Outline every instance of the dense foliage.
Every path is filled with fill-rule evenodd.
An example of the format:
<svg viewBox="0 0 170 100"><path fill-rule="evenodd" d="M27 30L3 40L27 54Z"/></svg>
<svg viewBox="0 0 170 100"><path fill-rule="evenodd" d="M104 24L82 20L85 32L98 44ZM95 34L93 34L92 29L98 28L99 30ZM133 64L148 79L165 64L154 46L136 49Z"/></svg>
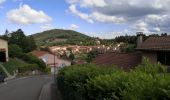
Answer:
<svg viewBox="0 0 170 100"><path fill-rule="evenodd" d="M55 30L51 30L45 31L41 33L34 34L33 37L34 37L37 44L39 46L46 45L44 46L60 45L64 45L68 44L73 45L95 45L95 41L94 43L95 39L94 41L91 37L88 36L75 31L69 30L53 29Z"/></svg>
<svg viewBox="0 0 170 100"><path fill-rule="evenodd" d="M36 63L37 67L36 65L37 69L39 69L43 71L46 70L46 64L40 59L36 57L30 53L24 53L20 47L18 45L12 44L13 45L9 45L9 56L12 58L17 58L22 60L30 64L34 64L35 65Z"/></svg>
<svg viewBox="0 0 170 100"><path fill-rule="evenodd" d="M120 48L121 52L126 52L126 53L130 52L134 52L136 48L135 44L127 44L125 45Z"/></svg>
<svg viewBox="0 0 170 100"><path fill-rule="evenodd" d="M169 100L170 98L170 76L166 71L166 67L159 64L150 64L146 59L145 62L139 66L134 70L132 70L128 72L126 72L122 70L114 68L108 68L98 67L94 65L89 64L85 65L77 65L61 69L59 72L57 79L57 83L62 95L64 100Z"/></svg>
<svg viewBox="0 0 170 100"><path fill-rule="evenodd" d="M86 59L86 61L90 63L91 62L93 62L91 61L99 55L99 52L97 51L92 51L88 53Z"/></svg>
<svg viewBox="0 0 170 100"><path fill-rule="evenodd" d="M14 44L20 47L23 51L23 52L28 53L26 52L31 52L31 51L36 49L37 47L33 37L31 36L26 36L22 30L20 29L19 29L16 31L11 33L7 33L1 38L3 38L8 41L9 45L14 45Z"/></svg>
<svg viewBox="0 0 170 100"><path fill-rule="evenodd" d="M12 76L14 73L14 71L19 70L19 73L22 73L26 71L30 71L36 69L38 69L38 65L36 64L29 64L21 60L17 59L10 59L7 63L3 63L3 65L8 71Z"/></svg>

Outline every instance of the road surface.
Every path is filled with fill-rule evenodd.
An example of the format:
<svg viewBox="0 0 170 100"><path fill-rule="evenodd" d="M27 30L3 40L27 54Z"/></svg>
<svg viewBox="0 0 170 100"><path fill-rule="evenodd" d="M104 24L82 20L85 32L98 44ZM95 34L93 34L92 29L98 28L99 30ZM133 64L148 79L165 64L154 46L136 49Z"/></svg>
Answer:
<svg viewBox="0 0 170 100"><path fill-rule="evenodd" d="M52 80L51 76L35 76L33 77L21 78L8 81L5 83L0 84L0 100L38 100L39 98L40 93L43 86L43 85L47 84L47 83L52 81Z"/></svg>

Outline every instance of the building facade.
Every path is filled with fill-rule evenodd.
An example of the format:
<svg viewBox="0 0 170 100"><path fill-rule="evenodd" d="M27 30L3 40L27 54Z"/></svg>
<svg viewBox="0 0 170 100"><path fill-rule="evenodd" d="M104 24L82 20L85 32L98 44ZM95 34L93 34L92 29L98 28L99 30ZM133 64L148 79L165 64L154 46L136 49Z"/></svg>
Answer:
<svg viewBox="0 0 170 100"><path fill-rule="evenodd" d="M170 36L161 36L153 37L149 37L147 40L143 41L141 36L138 36L141 38L137 40L139 40L142 41L137 43L141 43L137 45L137 50L141 51L143 57L149 58L147 59L152 63L158 63L158 62L164 65L166 65L170 66Z"/></svg>
<svg viewBox="0 0 170 100"><path fill-rule="evenodd" d="M9 58L8 53L8 42L6 40L0 39L0 62L7 62Z"/></svg>
<svg viewBox="0 0 170 100"><path fill-rule="evenodd" d="M57 70L58 69L66 66L70 66L71 64L71 62L63 59L61 59L55 55L49 53L44 51L34 51L31 53L40 59L42 59L46 64L50 69L51 67L51 73L54 73L55 69Z"/></svg>

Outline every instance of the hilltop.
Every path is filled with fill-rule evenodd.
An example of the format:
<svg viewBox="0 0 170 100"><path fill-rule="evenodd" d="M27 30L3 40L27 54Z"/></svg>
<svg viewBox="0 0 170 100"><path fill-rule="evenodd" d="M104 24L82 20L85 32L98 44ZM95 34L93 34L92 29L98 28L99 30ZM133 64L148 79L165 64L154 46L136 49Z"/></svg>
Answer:
<svg viewBox="0 0 170 100"><path fill-rule="evenodd" d="M75 44L82 45L93 45L94 43L94 38L88 36L78 32L71 30L70 30L54 29L52 30L50 30L34 34L35 35L31 35L33 36L35 40L37 45L40 46L45 46L60 45L64 45L68 44L77 45Z"/></svg>

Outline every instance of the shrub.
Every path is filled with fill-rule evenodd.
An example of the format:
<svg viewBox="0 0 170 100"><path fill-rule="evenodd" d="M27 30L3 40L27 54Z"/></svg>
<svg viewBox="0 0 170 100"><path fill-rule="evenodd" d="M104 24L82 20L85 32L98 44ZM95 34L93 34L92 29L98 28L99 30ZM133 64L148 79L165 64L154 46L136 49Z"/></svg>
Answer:
<svg viewBox="0 0 170 100"><path fill-rule="evenodd" d="M61 92L62 93L65 100L80 100L86 98L86 93L85 84L86 84L88 79L94 78L95 76L109 74L113 73L118 70L114 69L107 68L103 68L95 67L97 66L90 64L86 64L88 65L84 65L78 66L80 65L75 65L70 67L64 68L60 70L58 75L57 77L58 87L60 88Z"/></svg>
<svg viewBox="0 0 170 100"><path fill-rule="evenodd" d="M46 72L47 71L46 66L46 64L40 59L36 57L30 53L24 53L21 48L17 45L13 44L12 43L9 47L9 53L10 57L14 57L13 58L15 57L21 59L30 64L37 64L39 68L41 71L45 71Z"/></svg>
<svg viewBox="0 0 170 100"><path fill-rule="evenodd" d="M98 67L94 65L89 64L85 65L77 65L61 69L59 72L57 79L58 85L60 91L63 96L64 100L169 100L170 98L170 74L166 72L166 67L161 65L162 64L150 64L147 59L144 63L139 66L134 70L132 70L129 72L125 72L121 70L114 68L104 68Z"/></svg>
<svg viewBox="0 0 170 100"><path fill-rule="evenodd" d="M37 64L40 70L44 71L46 68L46 64L40 59L36 57L30 53L24 54L26 53L23 53L19 55L19 59L20 58L27 62L28 63L33 64Z"/></svg>
<svg viewBox="0 0 170 100"><path fill-rule="evenodd" d="M10 45L9 46L9 56L13 58L16 57L18 57L20 55L22 55L20 54L24 52L23 51L18 45L12 44Z"/></svg>
<svg viewBox="0 0 170 100"><path fill-rule="evenodd" d="M27 71L32 71L38 69L38 65L36 64L27 64L22 67L19 67L18 69L19 73L25 73Z"/></svg>

